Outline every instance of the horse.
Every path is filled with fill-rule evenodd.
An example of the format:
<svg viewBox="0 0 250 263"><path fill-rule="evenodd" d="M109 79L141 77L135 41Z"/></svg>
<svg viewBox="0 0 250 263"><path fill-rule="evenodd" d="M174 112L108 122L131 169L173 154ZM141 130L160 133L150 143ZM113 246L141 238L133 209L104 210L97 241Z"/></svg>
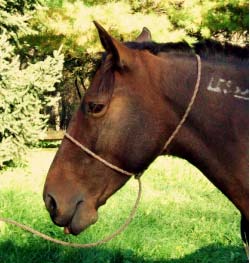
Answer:
<svg viewBox="0 0 250 263"><path fill-rule="evenodd" d="M241 214L241 231L243 240L247 243L248 237L249 208L248 156L248 50L231 44L222 44L215 41L207 40L198 42L191 47L186 42L172 43L157 43L152 40L150 31L145 27L135 41L121 42L114 38L98 23L94 21L104 52L91 84L69 124L67 134L90 151L130 174L140 174L160 155L171 155L185 159L196 167L237 207ZM98 208L106 203L107 199L122 187L131 178L125 174L104 164L70 140L69 136L65 135L48 172L44 187L43 198L54 224L64 227L66 233L77 235L98 220ZM168 148L163 148L166 142L176 128L189 104L192 96L200 72L199 89L188 116L179 131L170 143ZM197 56L201 62L199 73Z"/></svg>

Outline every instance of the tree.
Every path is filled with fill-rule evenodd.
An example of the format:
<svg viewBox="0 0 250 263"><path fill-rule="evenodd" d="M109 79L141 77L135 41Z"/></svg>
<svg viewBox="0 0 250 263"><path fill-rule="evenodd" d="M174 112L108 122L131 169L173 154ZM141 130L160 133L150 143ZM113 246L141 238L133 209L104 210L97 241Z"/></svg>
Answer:
<svg viewBox="0 0 250 263"><path fill-rule="evenodd" d="M8 1L0 0L0 44L1 48L0 53L0 168L11 162L17 163L23 160L27 147L37 141L46 125L48 116L44 114L42 109L46 105L54 103L51 93L54 89L55 83L59 82L62 75L63 61L63 55L58 51L54 52L53 56L48 56L45 60L34 63L27 63L26 67L21 67L20 57L15 53L16 49L13 40L14 35L18 37L19 30L24 30L21 34L30 33L26 15L20 15L17 20L23 23L13 23L15 15L8 11Z"/></svg>
<svg viewBox="0 0 250 263"><path fill-rule="evenodd" d="M149 0L138 1L130 0L129 1L132 7L135 12L140 12L149 13L153 12L161 15L165 14L169 19L175 29L182 29L186 31L187 35L194 37L198 37L199 39L212 37L219 38L223 37L224 40L231 41L245 45L249 42L248 38L249 34L249 0L202 0L204 1L196 0L173 0L169 1Z"/></svg>

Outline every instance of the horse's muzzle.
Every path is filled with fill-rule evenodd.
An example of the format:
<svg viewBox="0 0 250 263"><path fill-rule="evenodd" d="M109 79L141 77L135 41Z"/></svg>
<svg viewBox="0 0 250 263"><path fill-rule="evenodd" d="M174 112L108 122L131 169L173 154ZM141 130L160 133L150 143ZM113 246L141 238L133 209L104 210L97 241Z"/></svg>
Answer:
<svg viewBox="0 0 250 263"><path fill-rule="evenodd" d="M87 203L85 203L81 197L76 197L67 202L60 200L60 203L55 196L50 193L44 193L44 199L45 205L50 214L52 220L57 226L64 227L64 233L69 234L77 235L85 229L90 225L95 223L98 217L97 212L92 206Z"/></svg>

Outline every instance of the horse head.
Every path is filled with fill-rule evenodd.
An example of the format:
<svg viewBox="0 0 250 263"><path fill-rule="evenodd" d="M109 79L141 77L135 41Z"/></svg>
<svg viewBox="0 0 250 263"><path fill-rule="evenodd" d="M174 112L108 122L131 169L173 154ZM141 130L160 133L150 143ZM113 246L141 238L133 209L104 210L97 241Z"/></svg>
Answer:
<svg viewBox="0 0 250 263"><path fill-rule="evenodd" d="M158 86L160 73L154 62L155 56L146 50L132 49L110 36L96 21L95 23L102 45L105 51L101 65L98 69L89 88L86 92L77 111L71 119L67 132L74 138L93 152L104 158L111 163L133 173L138 173L145 169L152 160L158 155L164 140L161 135L165 127L164 115L166 116L165 108L161 107L159 102L164 99ZM44 190L44 201L54 223L60 226L64 226L67 232L78 234L90 225L97 221L97 208L106 203L106 200L126 183L129 177L111 169L83 151L69 140L64 138L51 166L46 179ZM136 41L140 42L151 41L151 36L149 30L144 28Z"/></svg>

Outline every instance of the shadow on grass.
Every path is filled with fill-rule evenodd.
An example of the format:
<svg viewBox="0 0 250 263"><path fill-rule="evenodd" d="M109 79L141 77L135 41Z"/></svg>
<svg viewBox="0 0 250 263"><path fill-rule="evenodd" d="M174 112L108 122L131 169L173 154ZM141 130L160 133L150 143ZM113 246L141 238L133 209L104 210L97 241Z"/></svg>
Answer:
<svg viewBox="0 0 250 263"><path fill-rule="evenodd" d="M96 248L82 249L83 250L60 247L46 243L40 242L42 243L30 244L26 243L21 246L18 246L11 241L6 241L1 243L0 244L0 263L69 263L73 262L90 263L132 263L136 262L141 263L244 263L248 262L244 252L243 247L229 246L222 246L219 244L212 244L197 250L195 252L178 259L171 259L167 257L156 259L137 256L132 248L128 250L109 249L101 247Z"/></svg>

